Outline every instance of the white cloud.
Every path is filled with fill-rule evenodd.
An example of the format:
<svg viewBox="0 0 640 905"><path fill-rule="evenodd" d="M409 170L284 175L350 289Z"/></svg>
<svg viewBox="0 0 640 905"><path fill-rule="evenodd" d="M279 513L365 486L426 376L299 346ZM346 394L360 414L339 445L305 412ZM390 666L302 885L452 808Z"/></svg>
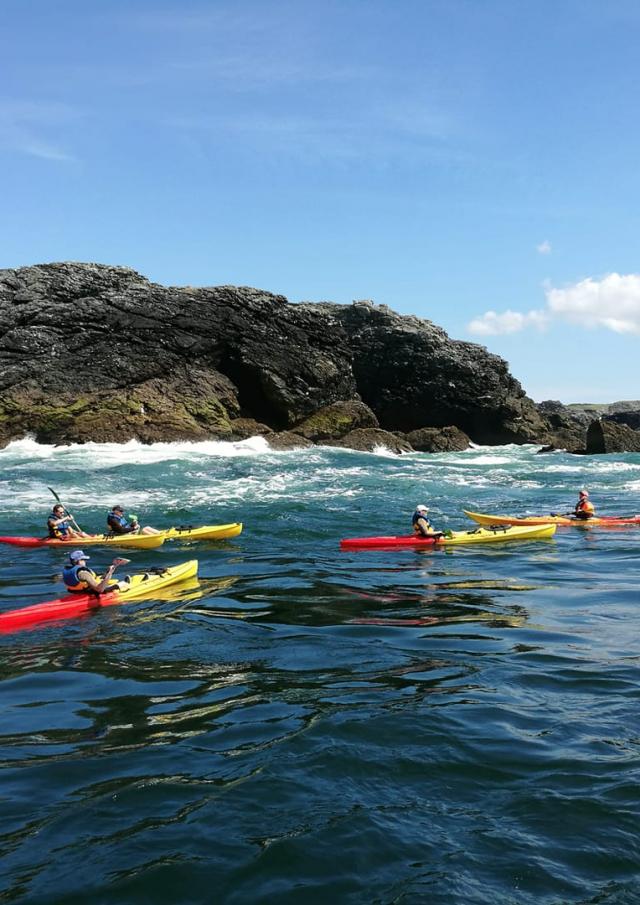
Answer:
<svg viewBox="0 0 640 905"><path fill-rule="evenodd" d="M640 275L611 273L599 280L588 278L564 289L549 288L546 292L548 308L552 315L573 323L589 328L603 327L617 333L640 334Z"/></svg>
<svg viewBox="0 0 640 905"><path fill-rule="evenodd" d="M542 255L546 255L551 253L552 249L551 243L546 239L535 247L538 253Z"/></svg>
<svg viewBox="0 0 640 905"><path fill-rule="evenodd" d="M500 313L490 310L469 322L467 328L470 333L485 336L511 334L533 327L539 330L545 329L553 320L560 320L586 328L604 328L620 334L640 334L640 274L626 274L611 273L599 279L588 278L562 289L546 286L545 291L547 305L545 309L531 310L525 313L510 310Z"/></svg>
<svg viewBox="0 0 640 905"><path fill-rule="evenodd" d="M487 336L492 335L501 335L519 332L528 327L534 327L541 331L548 325L548 314L542 310L533 310L523 313L508 310L500 314L494 311L489 311L469 323L467 328L470 333Z"/></svg>

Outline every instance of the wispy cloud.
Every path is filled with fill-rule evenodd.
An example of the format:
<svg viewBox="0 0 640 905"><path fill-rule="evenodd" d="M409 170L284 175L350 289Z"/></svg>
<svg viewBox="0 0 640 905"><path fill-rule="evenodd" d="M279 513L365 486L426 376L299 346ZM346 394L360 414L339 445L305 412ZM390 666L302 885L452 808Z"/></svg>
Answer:
<svg viewBox="0 0 640 905"><path fill-rule="evenodd" d="M587 278L567 287L558 289L550 286L546 288L546 308L522 313L509 310L502 313L489 311L473 320L466 326L470 333L484 336L510 334L530 328L543 329L557 319L588 329L603 328L619 334L640 334L640 275L611 273L600 279Z"/></svg>
<svg viewBox="0 0 640 905"><path fill-rule="evenodd" d="M537 252L542 255L547 255L551 253L552 249L551 243L546 239L535 247Z"/></svg>
<svg viewBox="0 0 640 905"><path fill-rule="evenodd" d="M75 156L54 140L49 139L45 133L58 130L63 124L76 117L77 113L68 106L56 103L43 103L12 101L0 101L0 149L16 152L46 160L58 162L68 162L76 160Z"/></svg>

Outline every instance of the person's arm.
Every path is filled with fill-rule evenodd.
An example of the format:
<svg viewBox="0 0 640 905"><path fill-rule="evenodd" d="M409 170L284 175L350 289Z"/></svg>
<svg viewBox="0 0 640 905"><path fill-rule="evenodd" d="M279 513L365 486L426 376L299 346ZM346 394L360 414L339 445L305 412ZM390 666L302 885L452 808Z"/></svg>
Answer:
<svg viewBox="0 0 640 905"><path fill-rule="evenodd" d="M113 573L118 566L129 562L129 559L115 559L99 582L89 570L81 569L78 572L78 578L82 581L86 582L91 590L98 594L103 593L112 582Z"/></svg>

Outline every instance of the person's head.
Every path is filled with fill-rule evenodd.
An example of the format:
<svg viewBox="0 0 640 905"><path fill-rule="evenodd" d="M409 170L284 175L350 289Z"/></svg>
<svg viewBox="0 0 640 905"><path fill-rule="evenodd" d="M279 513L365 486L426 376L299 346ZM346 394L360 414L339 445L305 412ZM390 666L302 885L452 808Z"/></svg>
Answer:
<svg viewBox="0 0 640 905"><path fill-rule="evenodd" d="M587 490L581 490L579 493L579 497L582 499L586 499L590 496Z"/></svg>
<svg viewBox="0 0 640 905"><path fill-rule="evenodd" d="M61 504L57 504L53 507L52 511L56 518L61 518L64 514L64 508Z"/></svg>
<svg viewBox="0 0 640 905"><path fill-rule="evenodd" d="M416 506L416 512L426 515L429 511L429 508L425 505L421 504Z"/></svg>
<svg viewBox="0 0 640 905"><path fill-rule="evenodd" d="M112 511L118 513L122 515L125 511L123 507L119 505L115 505L112 507Z"/></svg>
<svg viewBox="0 0 640 905"><path fill-rule="evenodd" d="M85 554L83 550L74 550L69 555L69 560L73 565L77 565L83 562L86 562L90 557Z"/></svg>

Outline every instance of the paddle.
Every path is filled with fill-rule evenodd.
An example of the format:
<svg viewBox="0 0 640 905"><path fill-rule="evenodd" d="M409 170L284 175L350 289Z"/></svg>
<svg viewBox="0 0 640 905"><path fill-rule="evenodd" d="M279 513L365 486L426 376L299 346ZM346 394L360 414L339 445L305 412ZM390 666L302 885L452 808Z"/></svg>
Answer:
<svg viewBox="0 0 640 905"><path fill-rule="evenodd" d="M59 496L51 487L47 487L53 495L59 505L61 505L65 514L68 515L76 531L83 534L82 530L77 523L75 519L61 501Z"/></svg>

